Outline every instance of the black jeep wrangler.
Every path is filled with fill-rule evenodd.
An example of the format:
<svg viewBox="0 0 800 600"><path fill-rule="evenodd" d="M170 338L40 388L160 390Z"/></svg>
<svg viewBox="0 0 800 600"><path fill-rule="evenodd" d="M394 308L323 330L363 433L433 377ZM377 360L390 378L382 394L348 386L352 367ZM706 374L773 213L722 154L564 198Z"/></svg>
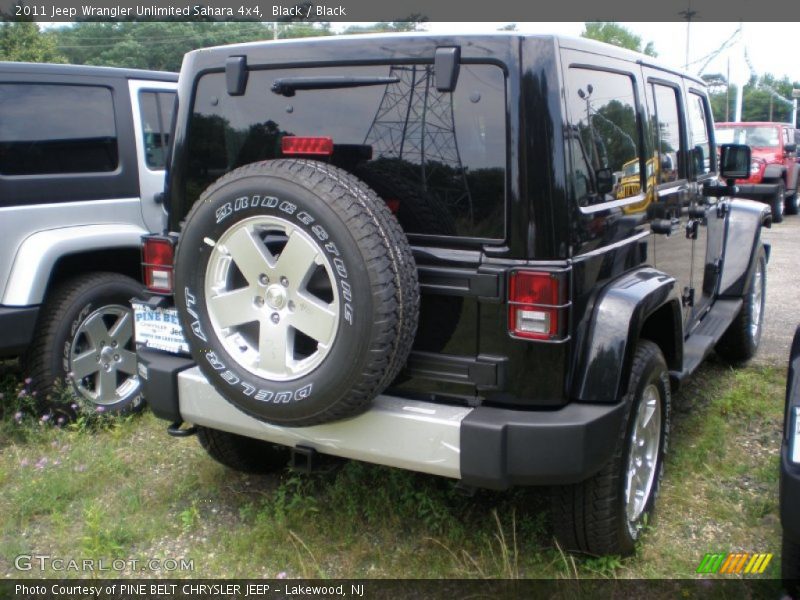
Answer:
<svg viewBox="0 0 800 600"><path fill-rule="evenodd" d="M177 436L195 432L210 456L235 469L268 470L324 453L450 477L468 486L502 489L514 485L553 485L554 526L562 547L595 554L630 553L656 497L669 435L671 395L712 350L736 362L755 353L762 330L767 253L759 233L770 217L765 204L729 198L731 188L720 181L711 113L702 81L659 66L647 57L585 40L500 34L451 37L408 35L334 38L228 46L192 52L185 57L179 84L179 106L167 182L168 232L144 239L145 278L153 295L135 302L140 371L151 406ZM735 146L722 148L727 178L749 169L749 150Z"/></svg>

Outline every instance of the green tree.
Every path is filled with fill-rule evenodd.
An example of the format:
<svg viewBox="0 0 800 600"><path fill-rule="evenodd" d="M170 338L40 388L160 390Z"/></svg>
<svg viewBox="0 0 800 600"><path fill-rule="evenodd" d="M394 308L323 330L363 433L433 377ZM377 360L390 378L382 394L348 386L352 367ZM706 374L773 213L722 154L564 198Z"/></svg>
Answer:
<svg viewBox="0 0 800 600"><path fill-rule="evenodd" d="M22 22L10 22L0 23L0 60L11 61L40 62L50 62L61 63L66 61L59 53L52 35L41 32L35 22Z"/></svg>
<svg viewBox="0 0 800 600"><path fill-rule="evenodd" d="M266 23L242 22L163 22L148 21L144 22L82 22L54 30L58 48L71 63L140 68L173 71L179 70L185 53L200 48L229 44L274 39L275 29ZM329 23L310 24L306 23L281 23L278 28L278 38L307 37L331 34Z"/></svg>
<svg viewBox="0 0 800 600"><path fill-rule="evenodd" d="M764 121L785 122L791 119L791 112L792 108L789 102L792 89L800 87L800 82L792 82L787 76L777 80L772 74L765 74L758 77L754 76L743 86L742 121ZM721 122L727 119L733 121L735 117L736 85L731 85L728 94L724 87L715 85L710 91L710 102L715 121ZM775 97L773 91L779 96L785 100Z"/></svg>
<svg viewBox="0 0 800 600"><path fill-rule="evenodd" d="M625 27L613 22L586 22L581 37L600 41L646 54L650 56L656 57L657 53L654 48L653 41L649 42L642 48L642 37L635 34Z"/></svg>
<svg viewBox="0 0 800 600"><path fill-rule="evenodd" d="M425 22L427 18L419 14L413 14L408 16L407 20L396 22L381 22L365 25L351 25L344 30L342 34L377 33L384 33L403 32L418 31L420 23Z"/></svg>

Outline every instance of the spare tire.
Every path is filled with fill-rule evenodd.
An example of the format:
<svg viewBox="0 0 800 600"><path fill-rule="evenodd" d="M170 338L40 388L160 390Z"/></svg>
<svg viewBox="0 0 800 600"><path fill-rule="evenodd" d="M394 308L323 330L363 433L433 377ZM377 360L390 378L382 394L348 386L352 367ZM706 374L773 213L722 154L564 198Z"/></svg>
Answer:
<svg viewBox="0 0 800 600"><path fill-rule="evenodd" d="M223 176L206 190L187 216L175 256L176 301L192 354L201 370L220 394L240 410L263 421L288 426L307 426L357 415L397 376L408 356L416 331L419 308L419 289L415 264L406 236L386 206L367 185L345 171L323 163L306 160L275 160L246 165Z"/></svg>

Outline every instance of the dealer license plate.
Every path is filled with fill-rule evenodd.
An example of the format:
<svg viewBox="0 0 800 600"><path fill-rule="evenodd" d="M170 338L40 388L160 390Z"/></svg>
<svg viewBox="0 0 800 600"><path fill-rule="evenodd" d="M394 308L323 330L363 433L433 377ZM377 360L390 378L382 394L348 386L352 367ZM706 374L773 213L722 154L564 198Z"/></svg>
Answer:
<svg viewBox="0 0 800 600"><path fill-rule="evenodd" d="M173 353L190 352L186 341L178 317L176 308L158 308L154 309L140 303L132 303L135 319L135 341L149 348L163 350Z"/></svg>

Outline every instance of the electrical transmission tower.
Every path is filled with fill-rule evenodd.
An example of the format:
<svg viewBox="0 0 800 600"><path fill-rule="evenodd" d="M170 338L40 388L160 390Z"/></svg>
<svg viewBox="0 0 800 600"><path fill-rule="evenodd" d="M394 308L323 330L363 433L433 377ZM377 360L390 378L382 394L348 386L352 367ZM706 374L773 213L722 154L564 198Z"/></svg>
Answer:
<svg viewBox="0 0 800 600"><path fill-rule="evenodd" d="M472 221L472 201L458 147L455 129L452 94L437 92L434 82L434 71L431 65L392 66L390 75L397 78L397 82L388 85L365 139L365 144L371 144L376 158L396 159L399 165L404 165L408 171L407 176L418 183L427 192L436 194L455 214L467 210Z"/></svg>

